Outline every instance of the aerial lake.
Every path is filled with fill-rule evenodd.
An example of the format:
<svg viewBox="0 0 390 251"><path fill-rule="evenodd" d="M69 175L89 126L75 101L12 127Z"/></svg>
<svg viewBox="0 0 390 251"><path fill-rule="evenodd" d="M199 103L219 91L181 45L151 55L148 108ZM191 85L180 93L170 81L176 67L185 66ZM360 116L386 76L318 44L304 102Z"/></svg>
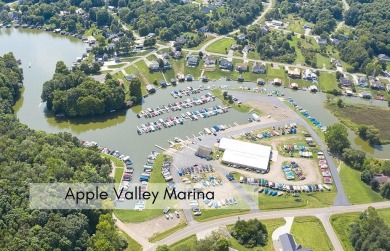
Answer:
<svg viewBox="0 0 390 251"><path fill-rule="evenodd" d="M147 97L143 105L139 107L93 119L84 119L66 120L46 116L44 112L45 107L40 98L43 83L51 78L57 61L62 60L69 66L83 53L88 45L79 40L42 31L2 28L0 32L1 45L0 50L0 55L12 51L17 59L21 59L24 73L24 89L23 96L15 106L17 116L21 122L36 130L42 130L53 133L64 131L70 132L81 139L96 142L100 145L117 150L130 157L134 162L133 166L136 168L135 181L140 173L149 153L154 150L160 151L154 146L168 147L168 140L176 137L183 138L197 136L206 127L210 128L214 125L232 125L236 122L240 124L245 123L250 115L230 109L228 113L208 118L201 118L197 121L187 121L182 125L178 125L152 133L138 135L136 128L142 124L153 121L173 115L177 116L184 112L206 108L222 104L219 100L199 106L184 109L177 112L173 112L150 119L138 118L136 116L140 109L153 108L182 100L175 99L169 94L175 89L183 89L188 86L197 87L203 84L197 81L181 84L174 88L170 87L158 90L156 94ZM324 124L329 125L338 121L335 117L322 107L326 97L323 93L313 94L306 92L294 92L288 89L278 88L287 96L291 97L302 107ZM360 141L356 142L355 137L351 132L350 138L355 147L362 149L376 157L383 158L390 156L390 144L380 149L375 149ZM251 83L238 84L234 81L221 80L207 84L217 86L227 84L232 87L246 86L254 88L255 84ZM207 93L207 90L197 94L191 95L191 97L198 97ZM350 99L354 102L364 102L359 99ZM273 86L265 86L270 90L275 90ZM383 105L374 101L373 105ZM182 99L187 99L184 95Z"/></svg>

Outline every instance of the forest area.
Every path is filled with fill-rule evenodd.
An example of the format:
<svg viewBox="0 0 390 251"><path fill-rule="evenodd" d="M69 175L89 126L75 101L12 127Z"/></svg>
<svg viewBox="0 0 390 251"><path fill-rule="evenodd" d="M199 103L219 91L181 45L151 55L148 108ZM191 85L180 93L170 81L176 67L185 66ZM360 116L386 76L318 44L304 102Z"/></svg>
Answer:
<svg viewBox="0 0 390 251"><path fill-rule="evenodd" d="M19 85L23 79L23 74L13 55L10 53L0 57L0 164L0 249L5 251L36 250L63 250L94 251L98 250L113 251L121 251L127 247L127 241L116 231L110 210L33 210L29 208L29 183L78 182L109 182L108 176L111 170L110 161L101 157L97 150L82 147L78 139L68 133L51 134L40 131L35 131L20 123L13 114L12 107L21 95Z"/></svg>

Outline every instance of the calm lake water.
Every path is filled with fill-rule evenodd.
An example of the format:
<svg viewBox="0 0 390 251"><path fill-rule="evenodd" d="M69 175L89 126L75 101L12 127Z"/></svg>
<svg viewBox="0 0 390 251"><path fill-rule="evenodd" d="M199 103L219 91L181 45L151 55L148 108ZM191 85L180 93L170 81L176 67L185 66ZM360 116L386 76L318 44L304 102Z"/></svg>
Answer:
<svg viewBox="0 0 390 251"><path fill-rule="evenodd" d="M163 117L174 115L204 107L210 107L221 103L218 100L214 102L161 116L151 120L142 118L138 119L135 114L142 108L137 108L137 111L129 110L90 120L81 119L77 120L62 120L46 117L44 113L44 106L41 102L40 97L43 83L51 78L57 61L62 60L69 66L84 52L87 45L79 40L41 31L9 29L0 29L0 55L12 51L17 58L22 60L25 80L24 82L25 90L21 99L17 104L15 109L21 122L36 130L42 130L53 133L63 131L71 132L81 139L97 142L101 145L118 150L131 157L136 169L136 176L142 172L141 168L144 164L149 153L153 150L158 150L155 145L164 147L168 146L167 140L179 137L184 139L188 136L196 135L206 127L210 128L217 124L233 125L235 121L240 124L247 122L248 114L243 114L231 109L228 113L205 119L200 119L196 122L188 121L183 124L157 132L140 135L136 133L136 126ZM279 90L293 98L301 106L305 108L325 125L332 124L338 120L321 106L326 96L320 93L314 95L307 92L295 92L283 88ZM151 108L178 101L169 94L175 89L171 87L164 90L158 90L157 95L152 95L145 99L142 109ZM364 150L378 157L384 158L390 155L390 145L376 150L361 142L356 142L353 134L351 134L352 143L358 148L364 147ZM223 84L227 84L238 87L243 85L253 87L254 83L237 84L233 81L229 82L222 80L208 84L217 86ZM182 89L188 86L198 87L200 82L180 84L176 89ZM364 102L359 99L353 99L354 102ZM200 94L191 96L199 96L208 92L204 91ZM271 90L276 88L269 86L265 86ZM27 67L31 61L31 68Z"/></svg>

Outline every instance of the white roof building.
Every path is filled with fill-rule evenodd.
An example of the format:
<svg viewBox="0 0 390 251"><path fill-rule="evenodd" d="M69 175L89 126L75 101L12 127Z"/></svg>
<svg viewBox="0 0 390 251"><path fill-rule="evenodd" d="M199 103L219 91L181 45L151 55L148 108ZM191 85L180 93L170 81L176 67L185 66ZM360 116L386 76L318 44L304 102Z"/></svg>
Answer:
<svg viewBox="0 0 390 251"><path fill-rule="evenodd" d="M225 138L220 139L219 149L224 151L222 162L224 163L238 165L244 167L255 168L264 171L268 169L269 162L271 154L271 147L257 144Z"/></svg>

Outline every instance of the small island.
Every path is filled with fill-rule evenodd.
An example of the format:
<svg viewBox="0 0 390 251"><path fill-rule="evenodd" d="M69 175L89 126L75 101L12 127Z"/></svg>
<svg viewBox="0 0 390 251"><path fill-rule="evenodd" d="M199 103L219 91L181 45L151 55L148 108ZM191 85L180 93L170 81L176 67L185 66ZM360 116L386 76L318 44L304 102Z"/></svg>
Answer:
<svg viewBox="0 0 390 251"><path fill-rule="evenodd" d="M126 95L124 87L120 82L107 75L105 82L101 83L86 75L76 66L70 71L63 62L59 61L56 65L56 69L52 79L44 83L41 96L42 101L46 102L46 108L56 116L63 117L88 117L113 112L130 106L138 101L142 98L140 87L141 85L137 83L137 79L133 80L131 84L130 99L126 101ZM137 92L137 86L139 89Z"/></svg>

